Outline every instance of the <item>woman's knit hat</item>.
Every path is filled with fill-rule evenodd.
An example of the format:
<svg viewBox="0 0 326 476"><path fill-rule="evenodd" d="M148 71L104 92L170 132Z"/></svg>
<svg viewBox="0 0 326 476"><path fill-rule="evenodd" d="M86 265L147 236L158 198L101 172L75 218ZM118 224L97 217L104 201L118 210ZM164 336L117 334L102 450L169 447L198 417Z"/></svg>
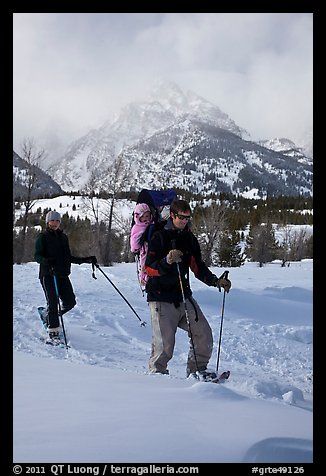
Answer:
<svg viewBox="0 0 326 476"><path fill-rule="evenodd" d="M46 216L46 225L49 221L53 220L57 220L61 222L61 214L56 211L49 211Z"/></svg>

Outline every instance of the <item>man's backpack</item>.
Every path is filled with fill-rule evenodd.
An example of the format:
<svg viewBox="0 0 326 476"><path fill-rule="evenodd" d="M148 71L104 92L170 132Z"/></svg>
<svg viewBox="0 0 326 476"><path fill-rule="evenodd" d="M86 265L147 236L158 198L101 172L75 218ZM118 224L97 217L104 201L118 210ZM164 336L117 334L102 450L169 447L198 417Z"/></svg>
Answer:
<svg viewBox="0 0 326 476"><path fill-rule="evenodd" d="M146 203L150 208L153 219L153 223L149 224L144 232L141 237L140 241L140 245L144 247L144 244L149 242L153 233L163 227L165 223L165 221L162 217L161 213L164 207L170 205L173 200L177 198L177 195L175 191L170 189L166 190L156 190L142 189L138 196L136 203ZM140 271L140 267L139 256L136 255L137 271L138 280L139 279ZM132 223L132 227L135 223L133 213ZM141 286L143 293L145 290L143 286Z"/></svg>

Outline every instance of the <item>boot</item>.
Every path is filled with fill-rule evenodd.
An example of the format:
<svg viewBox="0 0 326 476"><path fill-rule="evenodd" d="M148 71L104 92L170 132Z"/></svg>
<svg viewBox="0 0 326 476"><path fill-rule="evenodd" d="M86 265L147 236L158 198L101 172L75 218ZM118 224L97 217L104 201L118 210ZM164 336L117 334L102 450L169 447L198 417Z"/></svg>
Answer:
<svg viewBox="0 0 326 476"><path fill-rule="evenodd" d="M58 344L62 341L61 340L59 335L60 327L57 327L55 328L48 328L49 341L54 344Z"/></svg>

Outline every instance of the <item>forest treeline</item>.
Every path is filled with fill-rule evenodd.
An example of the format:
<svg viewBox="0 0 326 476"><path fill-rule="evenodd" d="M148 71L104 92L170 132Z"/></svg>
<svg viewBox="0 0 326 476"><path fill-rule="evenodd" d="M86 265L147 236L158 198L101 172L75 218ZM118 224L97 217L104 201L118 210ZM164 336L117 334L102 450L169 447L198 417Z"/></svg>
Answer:
<svg viewBox="0 0 326 476"><path fill-rule="evenodd" d="M305 197L271 197L264 200L250 199L223 193L209 197L195 196L181 190L177 190L178 196L193 203L192 229L200 241L204 261L209 265L220 266L241 266L245 260L257 261L261 266L276 259L280 259L283 266L290 262L313 257L313 236L310 231L313 223L313 199ZM72 254L79 256L96 255L101 265L109 266L116 262L132 262L135 258L130 251L129 238L131 219L125 221L114 211L119 200L128 199L136 202L137 192L117 193L113 196L102 192L97 194L93 193L84 197L89 204L89 211L93 210L92 221L88 218L74 218L66 213L62 215L62 228L69 237ZM14 221L13 246L13 263L22 263L34 260L34 246L37 235L45 226L45 216L49 209L38 208L36 212L26 211L26 205L24 201L15 203L14 217L22 210L20 217ZM107 202L107 213L104 219L97 214L95 203L99 198ZM278 228L282 229L282 240L281 244L274 236ZM33 208L37 205L37 200L33 200ZM302 225L294 228L293 225ZM70 192L69 197L75 193Z"/></svg>
<svg viewBox="0 0 326 476"><path fill-rule="evenodd" d="M180 189L175 189L177 195L191 203L193 211L192 216L192 229L200 243L204 260L208 266L241 266L245 260L257 261L260 266L279 258L283 266L290 262L313 257L313 237L310 231L313 223L313 204L312 197L300 196L267 196L262 199L251 199L227 193L214 194L207 196L195 195ZM74 218L66 213L62 215L61 227L69 237L72 254L78 256L96 255L99 263L107 267L116 262L129 262L135 259L130 251L129 238L131 223L131 216L125 221L116 211L119 200L127 199L136 203L139 190L126 191L126 184L130 183L132 172L131 165L122 155L118 155L113 163L109 163L105 174L106 178L99 190L99 182L95 169L91 174L82 191L66 193L70 196L82 196L90 218ZM44 150L38 148L33 138L23 140L21 157L25 160L24 183L25 192L23 197L13 197L13 262L18 264L34 260L34 248L37 235L45 226L45 215L50 210L37 208L37 192L39 188L37 167L42 168L41 164L46 154ZM282 240L275 240L276 227L282 227ZM99 209L98 202L100 198L105 204L105 211Z"/></svg>

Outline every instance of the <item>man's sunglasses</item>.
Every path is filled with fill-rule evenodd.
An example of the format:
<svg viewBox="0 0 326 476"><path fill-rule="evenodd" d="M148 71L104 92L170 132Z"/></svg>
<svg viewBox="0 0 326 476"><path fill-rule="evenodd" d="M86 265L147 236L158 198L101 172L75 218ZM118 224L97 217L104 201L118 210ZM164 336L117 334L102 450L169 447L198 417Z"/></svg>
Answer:
<svg viewBox="0 0 326 476"><path fill-rule="evenodd" d="M190 220L191 216L192 215L184 215L176 213L174 215L181 220Z"/></svg>

